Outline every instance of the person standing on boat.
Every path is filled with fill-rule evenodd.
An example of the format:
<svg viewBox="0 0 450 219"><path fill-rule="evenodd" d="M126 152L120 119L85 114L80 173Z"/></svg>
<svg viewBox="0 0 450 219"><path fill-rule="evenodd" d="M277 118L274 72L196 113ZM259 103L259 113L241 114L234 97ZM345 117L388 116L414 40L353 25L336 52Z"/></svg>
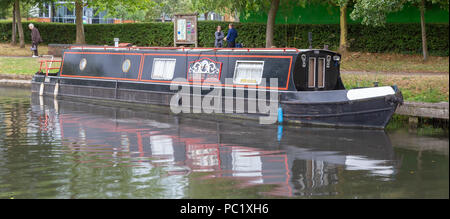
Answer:
<svg viewBox="0 0 450 219"><path fill-rule="evenodd" d="M221 30L221 26L219 26L221 25L217 26L217 31L215 33L215 48L222 48L223 46L224 33Z"/></svg>
<svg viewBox="0 0 450 219"><path fill-rule="evenodd" d="M44 41L42 39L41 37L38 29L31 23L29 24L29 28L31 31L32 45L31 49L34 53L32 57L39 57L38 52L38 44Z"/></svg>
<svg viewBox="0 0 450 219"><path fill-rule="evenodd" d="M227 36L223 39L227 41L227 47L230 48L234 48L236 45L236 39L238 36L237 30L235 29L233 24L231 22L229 25L229 30Z"/></svg>

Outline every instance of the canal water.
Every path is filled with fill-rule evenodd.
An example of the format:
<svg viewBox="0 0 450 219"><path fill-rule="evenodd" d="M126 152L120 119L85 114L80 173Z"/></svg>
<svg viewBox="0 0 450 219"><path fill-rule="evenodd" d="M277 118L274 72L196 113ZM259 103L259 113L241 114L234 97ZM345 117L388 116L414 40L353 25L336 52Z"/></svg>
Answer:
<svg viewBox="0 0 450 219"><path fill-rule="evenodd" d="M386 131L341 129L269 125L261 126L257 122L218 118L210 115L172 115L166 109L70 98L43 98L32 94L28 89L0 88L0 198L166 198L174 199L187 198L382 198L449 198L449 179L448 130L425 127L409 130L397 124L391 125Z"/></svg>

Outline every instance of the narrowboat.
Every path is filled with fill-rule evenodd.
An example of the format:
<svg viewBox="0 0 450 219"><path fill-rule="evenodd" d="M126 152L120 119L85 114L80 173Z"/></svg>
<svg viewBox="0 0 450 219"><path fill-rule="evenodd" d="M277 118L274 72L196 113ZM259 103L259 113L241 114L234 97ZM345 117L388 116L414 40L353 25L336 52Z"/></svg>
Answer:
<svg viewBox="0 0 450 219"><path fill-rule="evenodd" d="M48 70L38 72L32 79L32 91L45 95L81 97L169 106L179 109L176 113L213 113L252 119L275 115L275 122L282 122L335 127L366 128L384 129L394 113L398 105L404 101L401 92L396 86L371 87L346 90L340 76L340 68L341 54L324 49L268 48L223 48L143 47L75 46L63 51L61 64L57 73L48 74Z"/></svg>

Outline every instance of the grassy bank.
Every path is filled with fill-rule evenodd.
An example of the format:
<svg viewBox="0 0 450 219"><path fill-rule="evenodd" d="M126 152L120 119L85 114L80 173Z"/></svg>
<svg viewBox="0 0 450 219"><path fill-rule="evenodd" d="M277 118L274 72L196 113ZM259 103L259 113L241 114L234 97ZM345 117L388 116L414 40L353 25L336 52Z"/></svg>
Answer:
<svg viewBox="0 0 450 219"><path fill-rule="evenodd" d="M356 74L342 74L343 81L347 89L358 87L373 87L373 82L378 81L380 86L385 86L396 85L400 88L406 101L429 102L440 102L442 101L449 102L449 75L447 74L440 75L434 74L427 75L423 74L384 74L362 73Z"/></svg>
<svg viewBox="0 0 450 219"><path fill-rule="evenodd" d="M39 60L43 60L46 58L41 58L21 57L0 57L0 74L6 74L27 75L32 75L36 73L39 69L40 65ZM59 67L59 63L55 63L53 67Z"/></svg>
<svg viewBox="0 0 450 219"><path fill-rule="evenodd" d="M31 57L32 55L32 53L30 49L31 48L31 44L26 44L24 48L20 48L17 44L17 46L12 46L11 44L5 43L0 43L0 56L16 56ZM40 55L44 55L48 54L48 46L46 45L39 45L38 49Z"/></svg>
<svg viewBox="0 0 450 219"><path fill-rule="evenodd" d="M353 53L344 54L341 66L341 70L348 71L359 71L382 72L418 73L439 72L449 72L449 57L430 56L427 61L424 62L421 55L407 55L401 54L379 53L361 53L357 52Z"/></svg>

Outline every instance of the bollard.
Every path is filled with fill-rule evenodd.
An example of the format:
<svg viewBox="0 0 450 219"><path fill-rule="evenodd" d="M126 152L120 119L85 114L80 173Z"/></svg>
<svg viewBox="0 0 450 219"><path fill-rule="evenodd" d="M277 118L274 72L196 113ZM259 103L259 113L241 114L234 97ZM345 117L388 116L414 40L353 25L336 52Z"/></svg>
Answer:
<svg viewBox="0 0 450 219"><path fill-rule="evenodd" d="M283 112L281 107L279 107L278 110L278 123L283 123Z"/></svg>

